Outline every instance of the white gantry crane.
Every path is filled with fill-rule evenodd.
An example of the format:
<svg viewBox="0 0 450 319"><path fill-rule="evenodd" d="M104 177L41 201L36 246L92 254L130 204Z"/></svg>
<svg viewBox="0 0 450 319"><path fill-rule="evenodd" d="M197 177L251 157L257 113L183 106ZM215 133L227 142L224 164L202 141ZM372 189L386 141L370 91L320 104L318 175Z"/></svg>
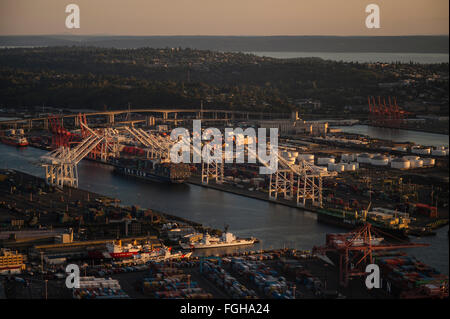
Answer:
<svg viewBox="0 0 450 319"><path fill-rule="evenodd" d="M75 147L71 149L68 147L61 147L41 157L41 164L45 169L45 177L48 184L62 188L65 185L77 188L78 186L78 179L77 164L105 139L105 137L99 135L92 131L93 134L88 136L84 139Z"/></svg>
<svg viewBox="0 0 450 319"><path fill-rule="evenodd" d="M208 184L210 178L215 179L216 184L222 184L224 179L224 162L223 151L220 159L216 159L212 157L211 152L214 149L210 149L210 150L206 152L206 158L202 158L202 184ZM198 151L196 147L192 147L193 152L199 153L199 149ZM209 147L206 144L205 147Z"/></svg>
<svg viewBox="0 0 450 319"><path fill-rule="evenodd" d="M147 158L152 159L168 159L171 147L174 143L169 138L165 138L161 136L155 135L144 130L140 128L137 128L125 126L120 128L122 128L139 142L146 147L147 154Z"/></svg>
<svg viewBox="0 0 450 319"><path fill-rule="evenodd" d="M147 154L147 158L152 159L168 160L171 147L177 142L171 140L170 137L165 137L151 133L139 128L125 126L120 128L122 128L139 142L146 147ZM223 155L221 160L212 159L210 152L207 152L206 158L203 158L200 150L190 145L191 152L189 153L193 156L195 154L199 155L202 159L202 184L208 184L210 179L215 179L215 182L219 184L223 183L224 175L224 164ZM207 145L210 141L207 141L203 144Z"/></svg>
<svg viewBox="0 0 450 319"><path fill-rule="evenodd" d="M306 206L308 200L313 205L322 206L322 178L336 176L338 172L329 172L324 170L319 167L309 163L303 159L299 160L299 164L294 164L281 155L280 151L277 151L278 163L277 171L270 175L269 188L269 199L277 199L278 194L282 193L285 199L290 200L294 197L294 185L297 189L296 194L297 206ZM259 157L256 152L246 146L246 149L248 153L256 157L258 161L268 168L270 167L268 163Z"/></svg>

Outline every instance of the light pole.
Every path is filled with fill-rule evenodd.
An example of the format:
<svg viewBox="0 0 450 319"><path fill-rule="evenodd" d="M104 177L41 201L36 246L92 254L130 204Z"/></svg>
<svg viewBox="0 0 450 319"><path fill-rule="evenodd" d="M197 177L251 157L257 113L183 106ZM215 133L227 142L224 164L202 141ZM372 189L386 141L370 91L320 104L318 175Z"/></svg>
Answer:
<svg viewBox="0 0 450 319"><path fill-rule="evenodd" d="M48 299L47 288L47 284L48 280L46 278L45 280L45 299L47 300Z"/></svg>
<svg viewBox="0 0 450 319"><path fill-rule="evenodd" d="M43 273L43 251L40 251L41 257L41 270Z"/></svg>
<svg viewBox="0 0 450 319"><path fill-rule="evenodd" d="M190 289L190 276L192 275L188 274L188 289Z"/></svg>

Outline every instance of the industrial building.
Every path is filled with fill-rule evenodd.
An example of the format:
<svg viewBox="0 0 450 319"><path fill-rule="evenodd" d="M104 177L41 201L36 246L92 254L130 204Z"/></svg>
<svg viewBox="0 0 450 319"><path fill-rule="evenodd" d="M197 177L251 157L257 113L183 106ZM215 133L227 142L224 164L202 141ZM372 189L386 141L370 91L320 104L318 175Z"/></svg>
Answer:
<svg viewBox="0 0 450 319"><path fill-rule="evenodd" d="M278 128L279 134L284 135L310 134L311 135L326 135L328 128L328 123L321 121L305 121L299 118L298 112L292 112L291 119L260 120L258 123L261 128Z"/></svg>
<svg viewBox="0 0 450 319"><path fill-rule="evenodd" d="M16 251L12 251L8 249L2 248L0 252L0 274L6 274L19 273L26 268L24 263L25 257L21 254Z"/></svg>

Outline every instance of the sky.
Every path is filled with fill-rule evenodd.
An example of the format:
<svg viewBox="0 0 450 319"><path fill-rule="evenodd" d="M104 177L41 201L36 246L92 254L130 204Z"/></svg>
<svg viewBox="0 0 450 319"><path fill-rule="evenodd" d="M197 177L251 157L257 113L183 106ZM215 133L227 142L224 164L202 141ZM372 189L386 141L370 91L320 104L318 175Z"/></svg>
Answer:
<svg viewBox="0 0 450 319"><path fill-rule="evenodd" d="M335 35L342 36L357 35L372 36L411 35L449 35L449 0L219 0L59 0L0 0L0 35L38 35L61 34L96 35L249 35L259 36L282 35ZM366 29L365 21L368 14L365 10L366 6L373 3L380 7L380 29ZM80 7L80 29L68 29L65 24L66 18L69 14L65 12L66 5L73 3Z"/></svg>

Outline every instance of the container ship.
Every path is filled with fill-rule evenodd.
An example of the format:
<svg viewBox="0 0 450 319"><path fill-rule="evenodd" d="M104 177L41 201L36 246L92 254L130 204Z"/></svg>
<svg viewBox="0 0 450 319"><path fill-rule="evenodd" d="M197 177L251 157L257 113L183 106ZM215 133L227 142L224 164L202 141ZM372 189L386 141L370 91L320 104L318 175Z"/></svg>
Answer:
<svg viewBox="0 0 450 319"><path fill-rule="evenodd" d="M180 184L185 182L191 176L189 165L184 163L173 163L157 160L127 159L121 158L119 159L115 159L112 163L114 166L114 172L118 174L129 176L145 180L156 182Z"/></svg>
<svg viewBox="0 0 450 319"><path fill-rule="evenodd" d="M367 223L369 223L380 231L389 235L390 239L397 239L404 240L409 239L407 230L408 228L409 218L400 213L404 217L395 217L379 211L368 212L364 211L360 214L339 209L326 208L328 209L318 209L317 212L318 222L338 226L347 229L353 229L361 226Z"/></svg>
<svg viewBox="0 0 450 319"><path fill-rule="evenodd" d="M1 142L8 145L19 147L24 147L29 145L29 144L28 140L22 135L24 134L23 129L18 129L20 130L10 130L0 137Z"/></svg>

